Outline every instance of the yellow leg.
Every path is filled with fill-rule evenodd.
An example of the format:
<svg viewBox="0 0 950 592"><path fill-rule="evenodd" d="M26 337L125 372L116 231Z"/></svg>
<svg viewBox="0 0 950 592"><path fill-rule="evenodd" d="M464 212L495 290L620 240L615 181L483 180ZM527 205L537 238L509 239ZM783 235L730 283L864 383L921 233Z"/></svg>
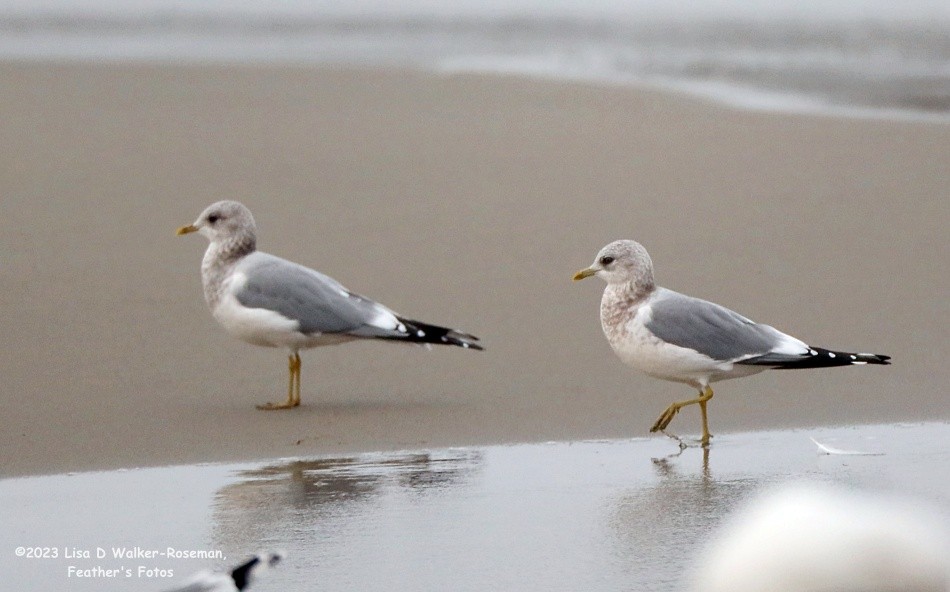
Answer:
<svg viewBox="0 0 950 592"><path fill-rule="evenodd" d="M711 435L708 428L707 407L707 401L712 398L713 394L712 390L707 386L702 393L699 402L701 412L702 430L702 434L701 443L704 447L708 446Z"/></svg>
<svg viewBox="0 0 950 592"><path fill-rule="evenodd" d="M258 409L265 410L290 409L300 404L300 372L301 362L299 353L295 352L289 358L289 362L288 366L289 372L288 398L286 402L281 404L269 403L257 406Z"/></svg>
<svg viewBox="0 0 950 592"><path fill-rule="evenodd" d="M299 406L301 401L301 360L299 353L295 352L291 362L292 368L292 375L295 376L295 382L293 406Z"/></svg>
<svg viewBox="0 0 950 592"><path fill-rule="evenodd" d="M705 386L700 392L700 394L697 398L673 403L662 413L653 426L650 431L653 432L665 430L675 416L683 407L694 404L699 404L700 406L702 421L702 437L701 441L704 446L709 444L710 434L708 428L708 424L706 404L713 396L713 391L709 386Z"/></svg>

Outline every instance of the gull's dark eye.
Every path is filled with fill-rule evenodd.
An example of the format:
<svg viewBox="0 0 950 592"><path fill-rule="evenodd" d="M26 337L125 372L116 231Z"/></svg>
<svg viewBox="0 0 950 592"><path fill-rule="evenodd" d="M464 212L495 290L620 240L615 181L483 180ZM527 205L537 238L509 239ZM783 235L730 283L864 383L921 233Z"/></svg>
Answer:
<svg viewBox="0 0 950 592"><path fill-rule="evenodd" d="M221 217L215 214L210 214L207 219L210 224L215 224L220 218Z"/></svg>
<svg viewBox="0 0 950 592"><path fill-rule="evenodd" d="M605 266L610 264L614 262L615 258L611 256L603 256L600 260L601 265Z"/></svg>

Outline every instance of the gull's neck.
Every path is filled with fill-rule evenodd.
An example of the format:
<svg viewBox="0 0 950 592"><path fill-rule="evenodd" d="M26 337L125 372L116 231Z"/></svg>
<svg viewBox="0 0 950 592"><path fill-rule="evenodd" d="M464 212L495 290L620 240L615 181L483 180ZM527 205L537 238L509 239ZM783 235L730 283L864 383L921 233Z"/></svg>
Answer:
<svg viewBox="0 0 950 592"><path fill-rule="evenodd" d="M652 278L639 278L633 281L607 284L601 302L601 319L604 327L615 327L625 325L627 321L635 315L639 308L657 289Z"/></svg>
<svg viewBox="0 0 950 592"><path fill-rule="evenodd" d="M627 281L608 284L606 290L611 291L619 298L625 299L633 303L641 301L656 290L656 286L651 265L646 268L640 270L630 275L634 276Z"/></svg>
<svg viewBox="0 0 950 592"><path fill-rule="evenodd" d="M256 250L256 238L252 235L245 234L232 237L224 241L212 240L209 245L203 258L201 267L203 288L206 302L213 311L220 301L224 286L224 281L239 261Z"/></svg>

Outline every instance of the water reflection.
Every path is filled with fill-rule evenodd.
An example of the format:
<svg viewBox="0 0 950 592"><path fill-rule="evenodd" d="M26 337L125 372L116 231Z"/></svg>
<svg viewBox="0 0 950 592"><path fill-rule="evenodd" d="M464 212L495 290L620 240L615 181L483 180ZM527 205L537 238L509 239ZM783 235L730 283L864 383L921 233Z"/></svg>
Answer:
<svg viewBox="0 0 950 592"><path fill-rule="evenodd" d="M613 540L612 548L628 581L642 583L644 590L665 590L680 589L684 572L691 568L711 532L737 503L773 477L769 475L735 476L717 477L709 448L699 449L690 448L664 457L652 458L652 467L655 478L649 486L631 488L609 501L608 530Z"/></svg>
<svg viewBox="0 0 950 592"><path fill-rule="evenodd" d="M345 527L365 507L371 506L390 491L413 497L434 495L446 489L463 487L477 471L481 461L479 450L447 450L437 452L364 455L329 459L291 460L240 471L236 476L239 480L218 490L213 503L212 538L217 547L237 552L292 540L302 540L311 535L321 537Z"/></svg>

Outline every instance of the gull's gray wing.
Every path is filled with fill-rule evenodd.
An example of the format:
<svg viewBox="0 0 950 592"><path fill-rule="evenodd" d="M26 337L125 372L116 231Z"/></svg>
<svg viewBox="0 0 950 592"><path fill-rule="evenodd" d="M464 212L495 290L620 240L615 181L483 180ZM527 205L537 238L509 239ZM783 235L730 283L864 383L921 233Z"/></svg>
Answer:
<svg viewBox="0 0 950 592"><path fill-rule="evenodd" d="M247 256L236 266L235 272L246 275L246 281L234 295L243 306L271 310L299 323L299 330L304 333L348 333L361 336L391 336L400 322L395 314L387 308L373 301L350 292L341 284L332 278L316 271L286 260L264 253L256 252Z"/></svg>
<svg viewBox="0 0 950 592"><path fill-rule="evenodd" d="M650 304L652 318L646 324L647 329L664 341L682 347L695 350L717 361L735 360L766 354L779 344L784 335L770 326L758 324L718 304L687 296L670 290L662 289Z"/></svg>

